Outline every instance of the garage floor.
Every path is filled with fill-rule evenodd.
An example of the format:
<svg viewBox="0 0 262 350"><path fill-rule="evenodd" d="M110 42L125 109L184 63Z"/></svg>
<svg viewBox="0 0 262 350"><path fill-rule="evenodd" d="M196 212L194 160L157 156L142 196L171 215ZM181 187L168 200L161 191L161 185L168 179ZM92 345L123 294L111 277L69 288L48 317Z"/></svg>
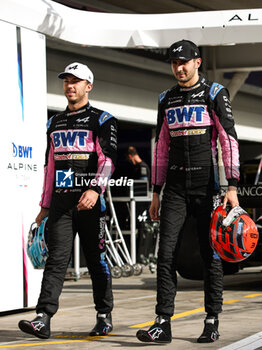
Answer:
<svg viewBox="0 0 262 350"><path fill-rule="evenodd" d="M17 324L20 319L32 319L35 315L34 310L24 310L20 313L0 317L0 348L63 350L68 349L141 349L153 345L140 342L135 338L136 331L140 328L146 329L154 319L156 277L146 266L141 276L123 277L113 280L115 303L113 315L114 330L110 336L93 338L87 336L94 324L96 314L93 306L91 282L87 275L76 281L70 279L66 280L60 300L60 309L52 320L52 334L49 340L41 340L22 333L18 328ZM220 317L220 339L213 344L199 344L195 341L202 331L205 314L203 310L203 302L202 281L185 280L179 277L179 291L177 297L175 314L172 324L173 340L171 344L165 345L165 349L181 350L202 349L245 350L262 349L262 274L260 269L249 268L235 275L225 277L224 303L223 312ZM152 344L158 348L163 345Z"/></svg>

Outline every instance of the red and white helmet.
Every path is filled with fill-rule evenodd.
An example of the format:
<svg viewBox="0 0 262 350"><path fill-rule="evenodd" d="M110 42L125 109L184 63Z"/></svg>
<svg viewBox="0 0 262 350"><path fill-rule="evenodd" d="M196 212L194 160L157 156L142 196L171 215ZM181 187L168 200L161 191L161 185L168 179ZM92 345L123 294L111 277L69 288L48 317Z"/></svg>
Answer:
<svg viewBox="0 0 262 350"><path fill-rule="evenodd" d="M255 249L258 241L259 236L257 228L255 223L249 216L245 210L238 206L233 208L228 213L222 206L218 206L213 212L210 227L210 244L217 254L224 260L230 262L239 262L249 257Z"/></svg>

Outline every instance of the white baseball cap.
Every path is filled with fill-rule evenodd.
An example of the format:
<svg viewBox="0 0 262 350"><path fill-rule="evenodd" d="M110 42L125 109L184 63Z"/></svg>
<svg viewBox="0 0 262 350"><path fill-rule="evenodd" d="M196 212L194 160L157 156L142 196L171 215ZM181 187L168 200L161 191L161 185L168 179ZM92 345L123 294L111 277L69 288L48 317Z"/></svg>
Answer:
<svg viewBox="0 0 262 350"><path fill-rule="evenodd" d="M80 79L89 81L92 85L94 81L94 76L92 72L88 67L89 66L76 62L69 64L65 69L65 71L60 73L57 78L64 79L66 75L71 74L75 76Z"/></svg>

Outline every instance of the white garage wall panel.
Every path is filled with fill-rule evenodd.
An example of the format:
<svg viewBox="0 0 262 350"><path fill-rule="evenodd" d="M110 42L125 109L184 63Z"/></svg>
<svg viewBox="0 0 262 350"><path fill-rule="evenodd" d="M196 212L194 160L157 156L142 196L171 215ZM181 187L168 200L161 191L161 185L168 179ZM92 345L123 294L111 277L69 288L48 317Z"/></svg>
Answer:
<svg viewBox="0 0 262 350"><path fill-rule="evenodd" d="M35 305L39 294L42 272L34 270L26 254L26 244L29 228L39 210L39 203L43 179L44 154L46 143L45 133L46 115L46 72L45 49L45 38L37 33L27 30L18 28L13 25L0 21L0 34L0 42L2 49L0 59L0 64L2 68L1 77L5 87L4 93L0 94L0 104L6 107L2 109L2 121L3 125L1 142L2 155L0 165L1 169L2 199L0 204L1 220L0 243L0 266L2 283L0 293L0 312L12 310Z"/></svg>
<svg viewBox="0 0 262 350"><path fill-rule="evenodd" d="M0 46L6 48L1 52L0 59L0 65L7 68L2 69L1 79L6 83L5 94L0 94L0 102L2 106L7 106L1 110L4 115L0 118L7 121L0 140L3 152L0 164L1 168L2 198L0 205L1 219L0 246L0 264L2 285L1 287L0 310L3 311L15 308L20 308L23 304L23 265L22 246L21 223L21 213L16 210L20 195L21 188L13 185L16 178L14 171L11 172L7 169L9 162L12 162L12 143L15 138L16 128L17 121L21 118L22 111L20 101L18 79L16 27L0 22L0 32L5 34L0 36Z"/></svg>
<svg viewBox="0 0 262 350"><path fill-rule="evenodd" d="M26 237L30 226L38 213L43 181L43 175L44 159L46 144L46 126L47 118L46 95L46 77L45 36L41 34L32 31L21 29L21 44L23 83L24 110L23 133L23 137L21 141L25 145L29 144L32 149L32 155L31 162L36 170L30 173L27 186L24 186L24 190L22 200L24 225ZM42 275L42 271L35 271L26 255L26 263L28 271L28 291L27 306L32 306L36 304L39 294Z"/></svg>

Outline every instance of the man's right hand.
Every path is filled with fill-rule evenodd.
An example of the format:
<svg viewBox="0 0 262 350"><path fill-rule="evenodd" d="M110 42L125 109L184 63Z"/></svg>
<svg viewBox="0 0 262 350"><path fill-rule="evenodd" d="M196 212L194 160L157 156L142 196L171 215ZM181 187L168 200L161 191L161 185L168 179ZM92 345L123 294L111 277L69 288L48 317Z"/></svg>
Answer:
<svg viewBox="0 0 262 350"><path fill-rule="evenodd" d="M153 198L149 209L149 213L152 220L160 220L159 210L160 208L160 201L159 194L157 193L153 193Z"/></svg>
<svg viewBox="0 0 262 350"><path fill-rule="evenodd" d="M44 218L48 216L49 212L49 209L45 208L41 208L41 209L35 220L35 221L37 224L37 226L40 226L41 223Z"/></svg>

